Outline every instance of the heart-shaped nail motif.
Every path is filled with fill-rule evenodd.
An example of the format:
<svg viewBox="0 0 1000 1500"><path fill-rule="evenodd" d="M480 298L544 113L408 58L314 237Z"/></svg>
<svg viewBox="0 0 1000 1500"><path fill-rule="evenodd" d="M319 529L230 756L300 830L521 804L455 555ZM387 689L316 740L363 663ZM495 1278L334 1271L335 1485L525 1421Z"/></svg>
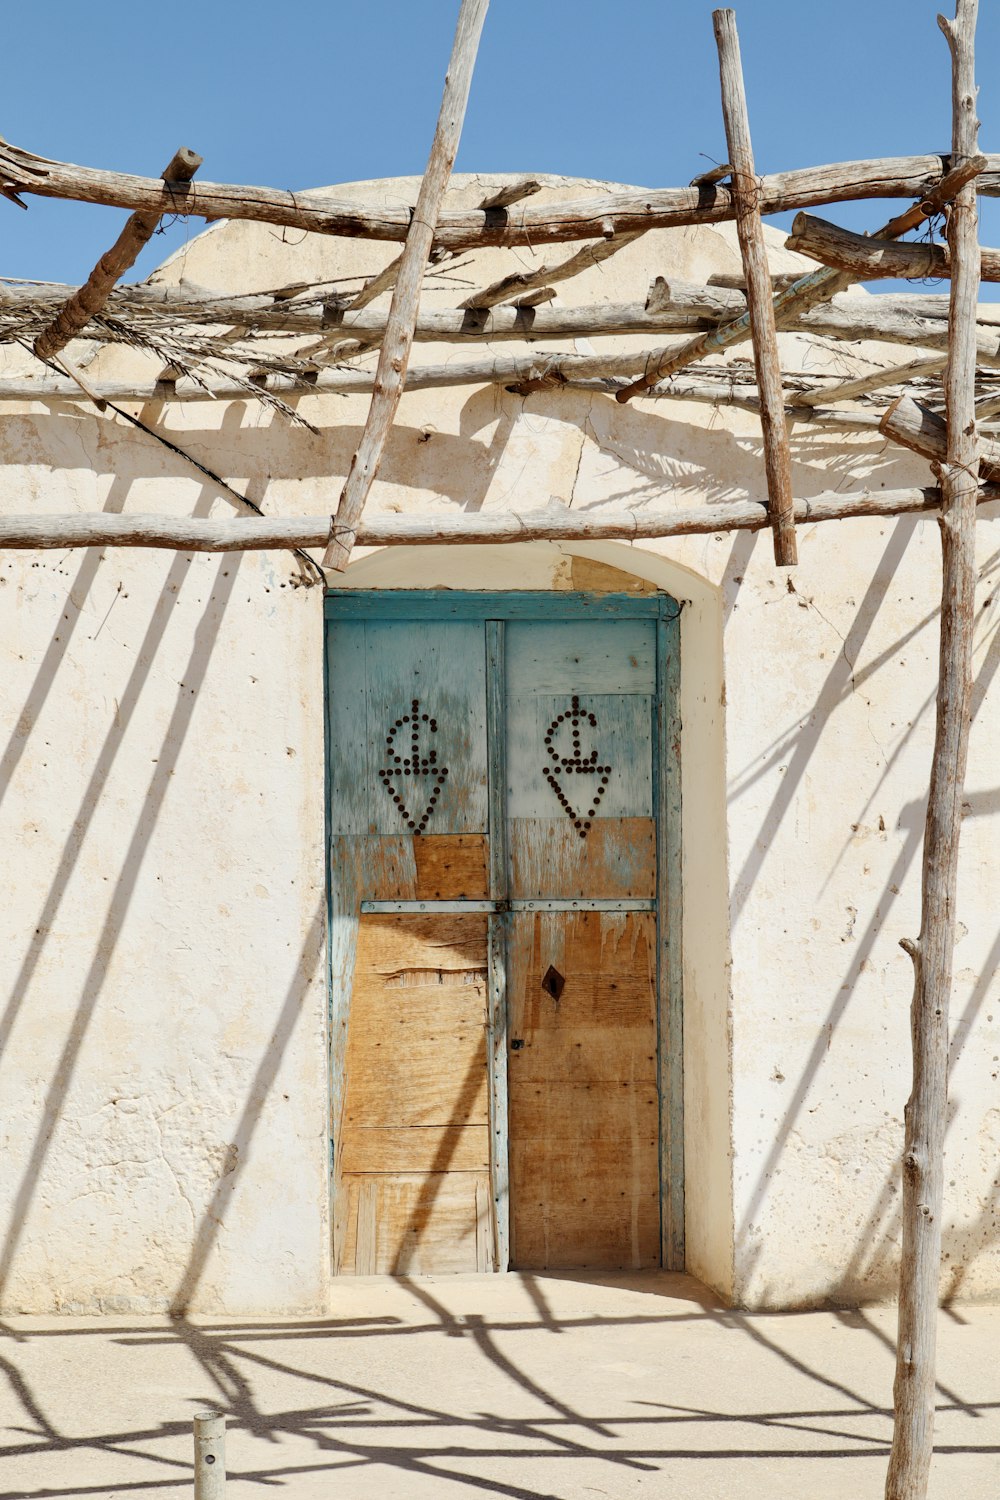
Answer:
<svg viewBox="0 0 1000 1500"><path fill-rule="evenodd" d="M611 766L597 764L597 748L584 755L581 742L581 724L597 729L597 720L593 712L581 709L578 696L573 695L570 711L558 714L550 724L544 738L547 755L553 764L543 766L543 774L563 809L574 825L581 839L585 839L609 782ZM582 784L583 796L578 810L571 802L563 785L563 779L571 775L588 776L595 779L588 793L587 784ZM570 755L561 754L558 742L563 741L567 729L571 737Z"/></svg>
<svg viewBox="0 0 1000 1500"><path fill-rule="evenodd" d="M439 767L435 748L422 754L421 739L423 734L437 735L437 721L425 712L421 714L419 698L411 701L410 712L399 716L388 728L386 738L387 758L393 763L377 772L382 784L396 806L406 827L417 835L423 834L434 811L449 773L448 767ZM397 740L405 726L409 726L409 754L404 755L397 747ZM425 789L430 785L428 800L422 812L416 813L421 799L420 782L422 777Z"/></svg>

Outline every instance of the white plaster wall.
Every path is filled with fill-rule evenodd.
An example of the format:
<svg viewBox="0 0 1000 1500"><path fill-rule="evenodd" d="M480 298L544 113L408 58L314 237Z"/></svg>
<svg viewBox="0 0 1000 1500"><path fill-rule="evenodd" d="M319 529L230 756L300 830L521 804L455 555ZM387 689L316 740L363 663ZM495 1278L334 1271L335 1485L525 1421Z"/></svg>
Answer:
<svg viewBox="0 0 1000 1500"><path fill-rule="evenodd" d="M8 1309L302 1311L330 1306L323 944L321 597L286 554L216 558L122 551L7 555L0 560L0 836L9 854L1 982L0 1276ZM594 581L593 564L629 569L688 599L683 618L688 1239L691 1270L737 1300L768 1306L882 1295L893 1285L898 1214L895 1170L908 1077L909 964L896 940L918 930L919 843L932 733L939 557L934 523L904 519L801 527L799 569L776 572L768 537L734 533L625 548L433 550L359 560L348 581L471 586L507 577L526 587ZM755 420L703 407L544 393L527 398L470 388L407 395L371 504L381 510L711 503L763 490ZM961 878L944 1290L965 1297L1000 1291L995 1215L1000 1124L995 827L994 576L997 523L982 522L978 677ZM157 510L226 516L235 505L156 441L79 403L0 408L7 510ZM364 418L367 398L302 398L318 437L251 402L134 410L275 514L332 511ZM221 224L194 240L160 274L232 291L372 274L393 248ZM655 234L559 289L562 304L643 298L651 271L694 280L739 265L733 234L726 227ZM926 468L875 440L796 437L795 492L926 481ZM508 258L488 251L441 272L426 296L445 307L509 268ZM893 358L884 345L823 350L801 338L788 353L804 365L849 373ZM106 350L89 366L93 379L151 367L135 350ZM400 181L342 190L409 203L415 185ZM467 357L458 347L420 347L414 362ZM583 196L596 185L548 181L551 196ZM479 201L483 180L459 179L456 199ZM773 235L775 266L793 264Z"/></svg>

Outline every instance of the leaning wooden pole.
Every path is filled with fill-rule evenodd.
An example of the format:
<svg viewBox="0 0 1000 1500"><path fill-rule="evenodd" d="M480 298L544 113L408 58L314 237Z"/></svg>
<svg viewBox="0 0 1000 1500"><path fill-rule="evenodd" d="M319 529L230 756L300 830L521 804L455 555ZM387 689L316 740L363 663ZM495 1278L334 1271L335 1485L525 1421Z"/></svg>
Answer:
<svg viewBox="0 0 1000 1500"><path fill-rule="evenodd" d="M718 52L722 105L729 157L736 224L746 282L746 296L759 398L765 472L773 529L775 562L779 566L793 566L797 561L790 451L785 415L773 298L761 216L735 12L729 8L713 11L713 22Z"/></svg>
<svg viewBox="0 0 1000 1500"><path fill-rule="evenodd" d="M951 272L949 361L946 373L947 456L940 472L943 496L941 523L943 566L939 678L935 740L923 848L921 933L916 941L904 940L916 971L912 1007L913 1086L905 1111L901 1260L893 1440L886 1484L886 1500L925 1500L933 1448L936 1337L942 1232L943 1158L947 1103L949 1022L961 814L970 725L975 581L975 526L979 465L974 405L976 347L974 322L979 283L976 189L970 184L956 197L948 225ZM953 162L976 155L978 135L974 73L974 45L978 0L957 0L955 21L938 18L952 56Z"/></svg>
<svg viewBox="0 0 1000 1500"><path fill-rule="evenodd" d="M489 0L462 0L435 136L400 263L375 378L374 392L366 424L339 502L323 565L343 571L350 559L356 529L375 478L405 382L424 272L433 243L440 208L458 148L477 50Z"/></svg>
<svg viewBox="0 0 1000 1500"><path fill-rule="evenodd" d="M100 258L86 282L67 300L54 319L35 339L33 349L40 359L47 360L59 354L104 307L117 281L133 264L158 227L161 216L157 211L132 213L114 244ZM183 185L191 181L203 159L188 148L180 148L163 172L163 179L169 190L183 192Z"/></svg>

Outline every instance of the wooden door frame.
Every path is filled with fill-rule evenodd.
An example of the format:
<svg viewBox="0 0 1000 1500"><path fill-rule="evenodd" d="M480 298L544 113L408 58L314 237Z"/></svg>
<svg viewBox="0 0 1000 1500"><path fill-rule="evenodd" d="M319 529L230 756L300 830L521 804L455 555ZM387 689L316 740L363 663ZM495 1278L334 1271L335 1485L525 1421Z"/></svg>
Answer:
<svg viewBox="0 0 1000 1500"><path fill-rule="evenodd" d="M490 878L490 899L502 907L507 890L504 705L504 625L511 620L554 621L640 619L654 621L656 640L656 689L654 699L654 810L657 851L657 1053L661 1242L661 1264L667 1271L685 1269L683 1011L681 829L680 603L665 592L634 594L531 591L329 589L324 598L325 839L327 903L327 967L330 1104L329 1154L331 1206L334 1187L335 1144L333 1130L341 1083L332 1041L343 1030L350 1008L350 994L335 992L332 973L331 740L329 716L331 673L328 621L411 621L431 624L451 620L484 621L486 655ZM507 1270L509 1235L507 1112L507 1008L505 988L504 915L498 910L490 918L488 1059L496 1269Z"/></svg>

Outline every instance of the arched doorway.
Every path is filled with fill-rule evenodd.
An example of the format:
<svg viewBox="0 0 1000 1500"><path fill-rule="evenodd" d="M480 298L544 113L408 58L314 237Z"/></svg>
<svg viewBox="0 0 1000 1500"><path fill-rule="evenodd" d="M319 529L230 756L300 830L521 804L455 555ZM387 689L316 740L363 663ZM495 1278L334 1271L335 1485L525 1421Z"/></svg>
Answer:
<svg viewBox="0 0 1000 1500"><path fill-rule="evenodd" d="M610 1269L684 1265L680 769L678 603L662 589L597 557L534 547L393 551L362 560L328 601L333 1139L336 1266L360 1272L537 1267ZM513 571L522 587L499 592L475 586ZM406 589L416 576L439 587Z"/></svg>

